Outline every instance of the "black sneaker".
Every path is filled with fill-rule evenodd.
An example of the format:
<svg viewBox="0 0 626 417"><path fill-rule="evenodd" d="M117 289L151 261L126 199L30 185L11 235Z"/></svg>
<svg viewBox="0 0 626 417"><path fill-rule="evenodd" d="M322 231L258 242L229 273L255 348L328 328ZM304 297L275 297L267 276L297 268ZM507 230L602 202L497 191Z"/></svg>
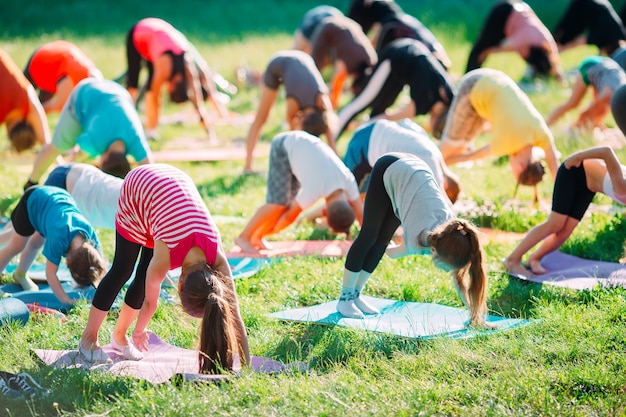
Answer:
<svg viewBox="0 0 626 417"><path fill-rule="evenodd" d="M0 392L5 398L10 399L16 399L21 397L22 395L20 392L10 387L8 382L3 378L0 378Z"/></svg>
<svg viewBox="0 0 626 417"><path fill-rule="evenodd" d="M13 377L8 380L10 387L14 390L20 391L30 397L35 396L46 396L50 393L50 389L44 388L36 382L30 374L24 372L17 375Z"/></svg>

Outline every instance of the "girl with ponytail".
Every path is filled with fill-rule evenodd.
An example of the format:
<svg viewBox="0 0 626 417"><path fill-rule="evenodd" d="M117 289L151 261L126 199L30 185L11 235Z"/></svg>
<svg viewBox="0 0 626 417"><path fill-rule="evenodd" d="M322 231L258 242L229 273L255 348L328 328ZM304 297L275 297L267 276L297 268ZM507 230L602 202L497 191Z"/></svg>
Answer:
<svg viewBox="0 0 626 417"><path fill-rule="evenodd" d="M364 286L385 253L394 258L412 254L431 254L434 266L452 273L454 283L461 299L470 312L470 325L489 327L485 321L487 281L484 264L484 258L476 228L464 220L455 218L450 202L438 185L431 170L426 163L414 155L401 153L387 153L377 160L370 175L370 182L365 196L363 223L360 232L347 254L341 294L337 306L338 312L346 317L363 318L365 314L379 314L378 310L360 297ZM400 245L389 245L396 229L401 226L404 232L403 241Z"/></svg>
<svg viewBox="0 0 626 417"><path fill-rule="evenodd" d="M241 317L231 271L223 249L219 232L212 218L191 178L177 168L163 164L150 164L137 167L128 174L122 183L116 216L116 246L112 266L95 293L87 324L79 344L79 352L87 362L105 363L111 360L98 344L99 329L118 293L135 270L135 276L125 295L124 303L111 337L111 344L117 355L127 360L140 360L148 349L148 323L156 311L161 285L169 270L182 267L179 289L184 310L191 315L202 318L201 342L199 364L200 371L210 373L233 370L235 356L239 357L242 365L249 363L250 356L245 326ZM136 322L131 341L126 334L135 318Z"/></svg>

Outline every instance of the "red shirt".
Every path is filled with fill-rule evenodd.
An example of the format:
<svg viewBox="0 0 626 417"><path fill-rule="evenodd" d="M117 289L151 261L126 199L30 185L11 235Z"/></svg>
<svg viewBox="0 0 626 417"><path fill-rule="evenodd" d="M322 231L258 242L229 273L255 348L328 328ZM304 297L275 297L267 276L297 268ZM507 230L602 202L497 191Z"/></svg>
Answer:
<svg viewBox="0 0 626 417"><path fill-rule="evenodd" d="M4 122L7 115L16 108L22 110L22 116L25 119L29 112L28 88L32 86L8 54L0 48L0 123Z"/></svg>
<svg viewBox="0 0 626 417"><path fill-rule="evenodd" d="M65 76L69 77L74 85L78 84L82 79L89 77L93 70L97 69L95 63L89 58L75 45L67 41L57 40L43 45L36 50L31 57L27 71L30 75L35 87L52 93L56 93L58 81Z"/></svg>

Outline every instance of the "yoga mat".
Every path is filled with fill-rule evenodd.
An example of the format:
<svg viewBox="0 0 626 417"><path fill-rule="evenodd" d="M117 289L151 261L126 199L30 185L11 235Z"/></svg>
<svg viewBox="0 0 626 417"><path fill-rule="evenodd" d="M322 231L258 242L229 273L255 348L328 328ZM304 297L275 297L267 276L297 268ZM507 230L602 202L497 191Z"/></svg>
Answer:
<svg viewBox="0 0 626 417"><path fill-rule="evenodd" d="M495 316L488 316L488 322L496 326L495 330L480 330L469 328L465 324L469 319L469 314L467 310L430 303L408 302L362 296L367 302L380 309L381 313L377 315L366 315L364 319L357 319L345 318L336 311L336 300L315 306L275 312L270 315L279 319L342 326L363 329L376 332L387 333L409 338L430 338L442 336L453 338L466 338L484 334L489 334L497 330L505 330L529 323L529 320L503 318Z"/></svg>
<svg viewBox="0 0 626 417"><path fill-rule="evenodd" d="M93 365L84 360L77 350L56 350L34 349L33 353L45 364L58 368L81 368L105 371L121 376L131 376L157 384L165 382L171 379L189 381L217 381L227 379L228 375L204 375L198 374L198 352L195 350L180 348L167 343L154 334L150 334L149 341L149 350L141 361L122 360L114 355L110 345L103 346L103 350L113 359L113 364ZM252 369L257 372L270 374L306 370L306 365L300 362L289 364L285 364L269 358L253 356L251 360Z"/></svg>
<svg viewBox="0 0 626 417"><path fill-rule="evenodd" d="M255 113L241 114L233 113L226 117L221 117L216 113L211 113L209 122L212 126L241 126L250 124L254 121ZM197 123L201 121L198 114L195 110L193 111L183 111L175 113L161 115L158 122L162 125L169 124L176 124Z"/></svg>
<svg viewBox="0 0 626 417"><path fill-rule="evenodd" d="M37 283L45 283L47 282L45 274L45 264L33 264L28 271L28 275L31 279ZM74 282L70 272L65 263L60 263L57 274L58 277L61 282ZM5 272L10 275L14 272L17 267L17 264L11 264L6 267Z"/></svg>
<svg viewBox="0 0 626 417"><path fill-rule="evenodd" d="M269 264L272 260L268 259L247 257L235 257L227 259L231 268L233 279L238 279L247 278L256 274L263 268ZM170 279L175 281L179 279L181 274L182 268L177 268L168 272L168 276Z"/></svg>
<svg viewBox="0 0 626 417"><path fill-rule="evenodd" d="M39 291L24 291L19 284L5 284L0 286L0 289L5 292L11 294L11 298L19 300L26 304L33 303L52 309L58 310L62 312L66 312L73 306L70 304L64 304L59 301L47 284L38 284ZM77 287L68 282L63 282L62 286L70 298L75 299L91 300L95 292L94 287L83 288Z"/></svg>
<svg viewBox="0 0 626 417"><path fill-rule="evenodd" d="M345 257L353 241L337 240L304 240L302 241L270 241L271 249L257 252L244 252L236 245L227 253L227 257L259 257L263 258L276 257L310 256L331 257Z"/></svg>
<svg viewBox="0 0 626 417"><path fill-rule="evenodd" d="M24 325L29 321L30 316L30 312L26 304L20 300L12 298L0 299L0 327L11 322L15 322Z"/></svg>
<svg viewBox="0 0 626 417"><path fill-rule="evenodd" d="M580 290L591 289L598 286L603 287L612 287L619 286L626 287L626 266L618 263L589 260L556 251L546 255L540 264L550 272L546 274L529 277L516 274L509 274L510 276L535 283L552 285L567 288Z"/></svg>
<svg viewBox="0 0 626 417"><path fill-rule="evenodd" d="M246 155L246 149L243 147L216 147L214 148L190 149L168 149L151 152L154 158L157 162L177 162L186 161L190 162L209 161L238 160L244 160ZM255 149L254 157L264 156L268 154L265 148Z"/></svg>

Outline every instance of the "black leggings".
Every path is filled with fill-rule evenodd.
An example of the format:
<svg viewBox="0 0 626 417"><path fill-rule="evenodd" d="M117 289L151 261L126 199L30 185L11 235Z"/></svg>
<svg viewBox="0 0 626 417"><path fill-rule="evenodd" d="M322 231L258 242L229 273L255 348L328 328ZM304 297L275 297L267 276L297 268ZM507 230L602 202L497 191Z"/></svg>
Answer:
<svg viewBox="0 0 626 417"><path fill-rule="evenodd" d="M125 296L125 303L133 309L140 309L143 303L145 296L145 285L147 269L153 255L153 250L127 240L116 231L115 254L111 268L100 283L95 293L92 305L102 311L108 311L122 288L131 276L138 256L141 250L141 256L135 272L135 277L128 289Z"/></svg>
<svg viewBox="0 0 626 417"><path fill-rule="evenodd" d="M126 44L126 48L128 71L127 69L126 80L127 88L138 88L139 76L141 65L143 59L139 53L134 43L133 38L133 34L135 29L134 25L129 31L127 35ZM150 75L153 71L149 64Z"/></svg>
<svg viewBox="0 0 626 417"><path fill-rule="evenodd" d="M480 55L489 48L494 47L499 45L505 37L504 29L508 18L513 9L512 3L508 1L504 1L495 5L487 17L478 38L471 51L467 63L466 72L476 69L481 67L484 61L480 60Z"/></svg>
<svg viewBox="0 0 626 417"><path fill-rule="evenodd" d="M365 271L371 273L375 270L383 255L394 233L401 223L399 219L395 216L390 198L386 191L383 181L383 174L390 165L400 159L396 156L386 155L377 160L370 175L370 180L364 202L364 210L362 227L357 237L351 246L346 257L345 268L353 272Z"/></svg>

